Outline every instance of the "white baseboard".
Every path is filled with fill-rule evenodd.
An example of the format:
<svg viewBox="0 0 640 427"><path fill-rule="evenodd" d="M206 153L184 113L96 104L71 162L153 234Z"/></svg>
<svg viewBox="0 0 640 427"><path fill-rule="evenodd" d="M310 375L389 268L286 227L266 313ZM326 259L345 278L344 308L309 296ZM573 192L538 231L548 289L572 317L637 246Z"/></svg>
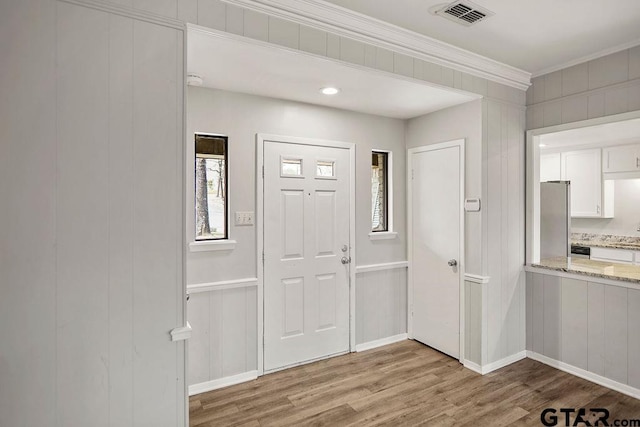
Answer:
<svg viewBox="0 0 640 427"><path fill-rule="evenodd" d="M482 375L484 375L516 362L521 360L527 357L527 352L525 351L520 352L494 362L481 366L476 363L466 360L463 361L463 365L467 368L476 372Z"/></svg>
<svg viewBox="0 0 640 427"><path fill-rule="evenodd" d="M206 382L191 385L187 388L190 396L206 392L249 381L257 379L258 375L258 370L247 372Z"/></svg>
<svg viewBox="0 0 640 427"><path fill-rule="evenodd" d="M640 389L624 384L571 365L548 357L532 351L527 351L527 357L568 373L611 389L640 400Z"/></svg>
<svg viewBox="0 0 640 427"><path fill-rule="evenodd" d="M467 360L463 360L463 365L464 367L473 371L479 374L483 375L482 368L479 364Z"/></svg>
<svg viewBox="0 0 640 427"><path fill-rule="evenodd" d="M407 339L407 334L403 333L389 337L376 340L365 343L359 344L356 345L355 350L357 352L365 351L386 345L402 341Z"/></svg>

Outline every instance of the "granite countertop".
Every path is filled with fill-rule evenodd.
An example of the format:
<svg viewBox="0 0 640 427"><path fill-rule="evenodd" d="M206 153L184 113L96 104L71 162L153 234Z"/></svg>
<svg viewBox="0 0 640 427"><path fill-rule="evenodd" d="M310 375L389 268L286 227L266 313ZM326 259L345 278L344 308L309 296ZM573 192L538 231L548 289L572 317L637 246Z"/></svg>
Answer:
<svg viewBox="0 0 640 427"><path fill-rule="evenodd" d="M640 237L592 234L588 233L571 233L571 241L573 245L593 247L613 248L617 249L634 250L640 251Z"/></svg>
<svg viewBox="0 0 640 427"><path fill-rule="evenodd" d="M640 266L598 261L582 258L555 257L555 258L544 259L535 264L531 264L531 267L535 267L584 275L589 276L630 282L640 284Z"/></svg>

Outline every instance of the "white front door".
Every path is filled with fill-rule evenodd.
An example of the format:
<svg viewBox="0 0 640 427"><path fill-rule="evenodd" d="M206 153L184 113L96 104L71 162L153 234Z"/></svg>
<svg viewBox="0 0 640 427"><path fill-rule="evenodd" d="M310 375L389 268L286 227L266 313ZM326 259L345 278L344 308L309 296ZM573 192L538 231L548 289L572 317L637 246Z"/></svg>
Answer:
<svg viewBox="0 0 640 427"><path fill-rule="evenodd" d="M411 224L412 230L411 243L412 319L412 338L456 358L460 357L460 275L462 190L461 165L463 165L464 151L463 141L439 144L410 150L410 159L412 171L411 190Z"/></svg>
<svg viewBox="0 0 640 427"><path fill-rule="evenodd" d="M349 351L349 305L350 167L350 154L348 149L313 145L265 141L264 146L264 323L264 371L270 371Z"/></svg>

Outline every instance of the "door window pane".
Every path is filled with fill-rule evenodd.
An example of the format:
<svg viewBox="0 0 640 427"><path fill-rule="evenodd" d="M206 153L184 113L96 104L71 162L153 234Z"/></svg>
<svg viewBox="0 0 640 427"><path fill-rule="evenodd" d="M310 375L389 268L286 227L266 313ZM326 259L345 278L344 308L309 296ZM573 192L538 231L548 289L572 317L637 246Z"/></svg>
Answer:
<svg viewBox="0 0 640 427"><path fill-rule="evenodd" d="M334 177L335 175L334 168L335 162L327 160L317 160L317 166L316 177Z"/></svg>
<svg viewBox="0 0 640 427"><path fill-rule="evenodd" d="M302 159L298 158L283 158L281 162L281 176L302 176Z"/></svg>

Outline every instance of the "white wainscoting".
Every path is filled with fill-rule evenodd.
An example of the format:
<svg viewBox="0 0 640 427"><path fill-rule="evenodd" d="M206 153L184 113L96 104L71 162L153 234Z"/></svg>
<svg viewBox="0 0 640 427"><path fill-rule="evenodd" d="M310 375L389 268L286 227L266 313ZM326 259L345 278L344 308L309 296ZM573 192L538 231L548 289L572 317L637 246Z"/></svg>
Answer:
<svg viewBox="0 0 640 427"><path fill-rule="evenodd" d="M187 291L190 297L188 304L188 320L192 327L192 336L189 342L189 363L188 382L190 395L203 392L257 378L257 278L247 278L238 280L209 283L188 286Z"/></svg>
<svg viewBox="0 0 640 427"><path fill-rule="evenodd" d="M582 280L548 274L528 272L527 277L527 309L526 316L528 357L634 397L640 397L640 311L640 290L599 283L588 277Z"/></svg>
<svg viewBox="0 0 640 427"><path fill-rule="evenodd" d="M395 339L403 334L407 334L407 261L361 266L356 267L356 351L390 343L389 339Z"/></svg>
<svg viewBox="0 0 640 427"><path fill-rule="evenodd" d="M254 379L257 375L258 342L257 335L257 278L246 278L235 280L189 285L186 290L190 297L188 304L188 319L192 329L189 345L189 395L196 394ZM407 325L407 261L356 267L356 351L362 351L406 339Z"/></svg>

